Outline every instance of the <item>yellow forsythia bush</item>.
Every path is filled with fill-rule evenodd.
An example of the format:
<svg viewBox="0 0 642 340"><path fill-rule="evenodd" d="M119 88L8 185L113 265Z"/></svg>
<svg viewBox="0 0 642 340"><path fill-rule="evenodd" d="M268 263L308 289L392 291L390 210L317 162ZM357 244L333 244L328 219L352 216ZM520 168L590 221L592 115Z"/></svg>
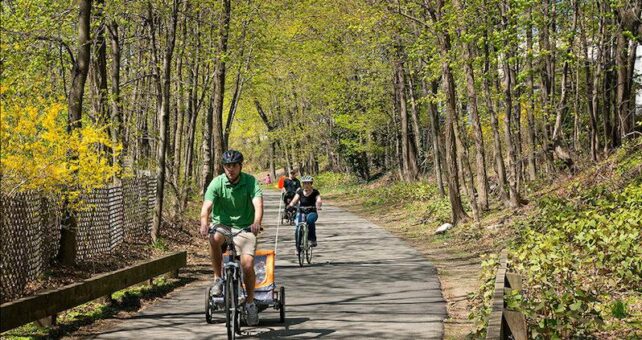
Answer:
<svg viewBox="0 0 642 340"><path fill-rule="evenodd" d="M8 98L3 98L1 108L1 119L0 132L1 138L0 161L1 190L5 195L20 191L35 190L52 194L59 194L64 190L72 199L81 192L105 185L120 169L116 166L110 165L106 149L111 148L118 154L122 147L113 144L108 134L107 127L100 127L85 121L82 128L70 134L67 130L67 106L58 102L53 102L44 98L37 98L28 104ZM74 159L71 155L78 155Z"/></svg>

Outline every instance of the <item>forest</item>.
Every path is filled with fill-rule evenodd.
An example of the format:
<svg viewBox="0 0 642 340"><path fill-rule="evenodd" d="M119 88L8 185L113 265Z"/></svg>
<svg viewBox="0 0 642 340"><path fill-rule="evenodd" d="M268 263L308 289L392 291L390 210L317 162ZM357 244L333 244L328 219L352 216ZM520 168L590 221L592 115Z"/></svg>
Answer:
<svg viewBox="0 0 642 340"><path fill-rule="evenodd" d="M199 202L210 180L222 172L221 155L228 149L242 150L246 159L245 170L258 176L270 173L275 179L289 169L316 176L330 173L350 176L358 187L385 177L397 184L429 183L432 195L447 200L447 221L454 225L483 223L484 217L499 211L516 211L534 205L532 193L564 176L573 176L616 155L618 160L639 160L642 119L641 83L642 3L635 0L336 0L272 1L232 0L91 0L59 1L7 0L1 2L0 69L2 195L34 190L64 197L66 208L75 209L80 193L147 171L156 178L156 196L151 234L153 242L161 237L164 217L186 214L190 202ZM630 208L626 212L601 215L608 222L616 214L631 238L621 253L640 257L640 216L633 213L640 205L640 163L623 170L633 184L610 199ZM629 305L641 307L640 277L642 266L639 258L619 280L636 288L624 295L636 297ZM583 335L547 321L539 326L541 337ZM519 247L515 254L530 251Z"/></svg>

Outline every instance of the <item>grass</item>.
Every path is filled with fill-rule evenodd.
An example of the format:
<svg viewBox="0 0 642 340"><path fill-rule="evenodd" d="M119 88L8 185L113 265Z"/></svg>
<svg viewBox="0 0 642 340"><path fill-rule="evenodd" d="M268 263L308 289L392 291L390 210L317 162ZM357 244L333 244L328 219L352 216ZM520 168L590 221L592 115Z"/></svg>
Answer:
<svg viewBox="0 0 642 340"><path fill-rule="evenodd" d="M158 239L151 244L151 248L156 250L158 251L165 252L169 250L169 246L165 240L163 238L159 237Z"/></svg>

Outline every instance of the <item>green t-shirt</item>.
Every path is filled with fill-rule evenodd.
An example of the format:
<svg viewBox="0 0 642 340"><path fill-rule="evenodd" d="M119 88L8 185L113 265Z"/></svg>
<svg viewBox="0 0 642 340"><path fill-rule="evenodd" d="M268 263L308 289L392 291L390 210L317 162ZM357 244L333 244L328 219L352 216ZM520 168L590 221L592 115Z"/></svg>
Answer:
<svg viewBox="0 0 642 340"><path fill-rule="evenodd" d="M208 187L203 200L213 202L211 217L212 223L230 226L234 228L241 229L251 225L254 221L255 213L252 199L256 197L262 197L262 191L257 180L251 175L241 172L239 181L234 185L231 184L225 174L222 174L212 180Z"/></svg>

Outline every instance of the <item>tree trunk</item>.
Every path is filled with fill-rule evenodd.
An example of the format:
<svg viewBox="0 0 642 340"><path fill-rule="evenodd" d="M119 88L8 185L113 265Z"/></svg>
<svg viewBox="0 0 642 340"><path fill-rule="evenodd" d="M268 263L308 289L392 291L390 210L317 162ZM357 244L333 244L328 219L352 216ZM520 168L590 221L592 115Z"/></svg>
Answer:
<svg viewBox="0 0 642 340"><path fill-rule="evenodd" d="M527 114L528 131L527 135L528 151L528 169L529 179L532 181L537 178L537 168L535 158L535 150L536 142L535 133L536 129L534 116L535 106L534 79L535 69L533 63L533 39L532 24L529 25L526 31L528 56L527 54L528 64L528 75L529 101L530 105ZM532 10L528 9L530 21L532 19Z"/></svg>
<svg viewBox="0 0 642 340"><path fill-rule="evenodd" d="M543 152L545 156L546 165L549 172L553 170L553 163L551 150L553 149L550 138L550 123L549 121L553 105L555 85L555 47L551 48L550 35L551 28L550 25L554 25L555 19L554 3L552 7L553 11L550 10L550 0L544 0L541 14L543 18L550 18L547 20L543 20L543 24L538 28L539 46L542 61L540 74L541 78L541 92L544 116L543 137ZM553 27L552 31L555 31Z"/></svg>
<svg viewBox="0 0 642 340"><path fill-rule="evenodd" d="M598 118L599 103L598 92L600 82L603 50L603 45L601 41L597 42L597 54L595 58L595 72L591 78L590 69L590 63L588 57L588 44L585 38L585 31L583 31L583 42L585 62L585 69L587 98L587 102L589 106L590 120L590 132L589 136L590 140L590 150L591 160L595 163L598 159L599 142L598 133Z"/></svg>
<svg viewBox="0 0 642 340"><path fill-rule="evenodd" d="M206 112L205 119L205 126L203 130L202 154L203 160L201 177L202 179L201 187L200 196L204 195L206 191L208 186L213 178L212 150L213 114L213 101L210 101Z"/></svg>
<svg viewBox="0 0 642 340"><path fill-rule="evenodd" d="M245 63L245 71L246 73L250 65L250 61L251 53L248 53L247 60L244 60L245 48L245 39L247 27L247 22L243 21L243 30L241 36L241 48L238 59L239 60L239 64L236 77L234 90L228 114L225 126L223 140L225 149L229 149L229 138L232 126L242 91L243 86L245 81L243 67Z"/></svg>
<svg viewBox="0 0 642 340"><path fill-rule="evenodd" d="M574 109L574 115L573 138L573 151L576 152L580 149L580 116L579 112L580 102L580 81L581 65L578 64L575 70L575 75L576 77L574 86L575 90Z"/></svg>
<svg viewBox="0 0 642 340"><path fill-rule="evenodd" d="M80 14L79 12L77 57L73 64L72 72L72 78L70 92L68 98L68 107L69 111L67 131L70 133L75 130L79 130L82 126L81 120L82 118L82 108L85 84L88 72L90 60L90 29L89 25L90 21L92 0L80 0L79 3Z"/></svg>
<svg viewBox="0 0 642 340"><path fill-rule="evenodd" d="M636 122L636 90L639 94L640 86L635 87L636 85L634 81L636 72L635 70L635 66L637 58L637 50L639 45L638 41L630 40L629 43L629 50L626 82L627 86L626 102L628 105L628 114L629 120L628 122L630 130L622 136L627 137L631 136L631 132L635 130ZM642 37L638 36L638 40L642 40ZM640 17L639 13L637 17ZM642 27L641 23L639 27Z"/></svg>
<svg viewBox="0 0 642 340"><path fill-rule="evenodd" d="M519 207L519 193L517 192L516 185L518 174L516 170L516 164L515 147L511 135L512 98L511 93L512 80L508 69L509 65L506 57L504 62L505 68L504 67L505 87L504 92L506 103L506 113L504 117L505 128L504 129L505 144L507 145L509 156L509 166L510 176L508 177L509 199L510 206L513 208Z"/></svg>
<svg viewBox="0 0 642 340"><path fill-rule="evenodd" d="M493 134L493 142L495 165L498 181L500 197L505 205L509 205L509 199L508 195L506 173L503 157L500 134L499 133L499 125L497 120L495 107L492 100L492 94L490 88L490 77L495 75L495 73L491 71L491 66L489 52L490 44L486 38L485 46L484 65L484 74L483 87L485 95L484 96L488 112L491 119L491 127Z"/></svg>
<svg viewBox="0 0 642 340"><path fill-rule="evenodd" d="M96 51L96 57L93 70L94 70L93 74L95 82L97 98L94 103L94 110L97 116L95 120L100 125L106 125L109 119L108 104L107 64L106 57L106 46L105 33L106 27L104 13L104 0L96 0L96 17L99 21L95 40L97 50Z"/></svg>
<svg viewBox="0 0 642 340"><path fill-rule="evenodd" d="M276 180L275 163L275 143L274 141L270 141L269 146L269 158L270 156L269 162L270 174L272 178L272 179Z"/></svg>
<svg viewBox="0 0 642 340"><path fill-rule="evenodd" d="M616 74L616 116L618 125L619 135L615 147L619 146L624 136L631 131L631 120L632 115L629 114L629 109L628 78L628 61L627 63L628 46L621 28L618 28L616 35L615 62Z"/></svg>
<svg viewBox="0 0 642 340"><path fill-rule="evenodd" d="M405 94L405 85L403 64L401 60L395 61L396 85L398 105L401 129L400 141L401 147L402 178L407 182L415 180L418 172L416 160L416 156L411 148L410 134L408 127L409 125ZM400 52L397 58L401 57Z"/></svg>
<svg viewBox="0 0 642 340"><path fill-rule="evenodd" d="M122 143L123 147L120 154L113 153L112 163L122 169L123 165L123 158L126 153L127 155L128 146L123 137L123 116L120 89L121 50L120 48L119 31L119 25L113 20L109 27L111 51L112 62L111 73L111 119L113 127L112 126L111 133L112 143L115 145L120 142Z"/></svg>
<svg viewBox="0 0 642 340"><path fill-rule="evenodd" d="M457 161L457 149L456 151L457 136L455 131L457 115L456 103L455 86L450 66L447 61L450 50L450 39L447 32L440 32L438 39L440 43L441 55L444 60L441 64L443 89L446 96L446 104L445 106L447 114L446 129L446 157L447 167L448 189L453 221L453 225L468 218L462 204L459 189L459 183Z"/></svg>
<svg viewBox="0 0 642 340"><path fill-rule="evenodd" d="M257 112L264 123L268 131L268 134L276 129L275 128L274 124L270 122L267 116L261 106L259 101L256 98L254 101ZM275 157L276 142L273 140L269 140L269 154L270 160L269 158L270 173L273 179L276 180L275 163L274 161ZM328 159L331 160L330 156Z"/></svg>
<svg viewBox="0 0 642 340"><path fill-rule="evenodd" d="M421 140L420 124L419 117L418 109L415 97L415 92L413 79L412 74L409 73L407 76L408 82L408 93L411 105L411 122L413 137L412 141L414 141L415 159L416 159L415 163L419 162L423 162L424 158L423 147ZM417 165L418 169L419 167L418 163Z"/></svg>
<svg viewBox="0 0 642 340"><path fill-rule="evenodd" d="M574 35L577 25L577 0L573 1L575 7L573 21L572 32L567 43L568 47L565 54L562 71L562 77L560 101L557 107L557 112L553 131L552 140L554 145L560 144L562 119L567 115L568 111L567 98L568 100L568 82L570 65L569 64L569 56L572 51L572 47L574 40Z"/></svg>
<svg viewBox="0 0 642 340"><path fill-rule="evenodd" d="M596 102L601 91L603 98L602 113L602 126L604 141L604 147L603 149L604 157L608 156L609 151L614 145L614 138L615 134L611 122L611 107L612 98L611 94L612 72L612 63L608 61L612 59L612 50L607 37L609 26L613 23L604 15L609 12L608 2L603 2L601 8L602 12L599 18L600 22L601 52L600 68L605 72L600 86L600 90L595 92L594 102Z"/></svg>
<svg viewBox="0 0 642 340"><path fill-rule="evenodd" d="M473 214L473 218L475 222L479 223L480 219L480 214L477 199L474 191L473 174L470 165L468 152L464 133L459 124L457 116L453 121L453 132L456 144L456 150L461 172L462 173L461 177L464 182L464 187L468 196ZM454 91L454 85L451 87ZM455 84L453 79L452 83Z"/></svg>
<svg viewBox="0 0 642 340"><path fill-rule="evenodd" d="M185 210L187 206L187 201L191 191L192 185L190 179L192 176L195 136L196 124L199 110L198 95L198 81L199 75L198 52L198 46L194 62L193 69L189 71L190 80L190 84L187 114L187 120L188 124L187 129L187 140L186 144L183 183L182 187L184 193L182 196L181 211ZM203 94L206 92L204 88Z"/></svg>
<svg viewBox="0 0 642 340"><path fill-rule="evenodd" d="M517 170L517 162L515 146L511 135L512 126L511 122L513 113L513 97L512 99L513 74L510 67L509 61L513 55L513 47L508 47L509 52L506 53L503 58L504 84L503 91L504 89L505 106L506 112L504 116L504 120L505 126L504 131L505 143L507 146L509 157L509 175L508 179L509 197L509 204L511 208L518 208L520 205L519 193L517 189L517 183L519 174ZM501 4L502 14L502 23L505 30L509 29L509 25L507 15L509 5ZM507 46L511 43L506 41Z"/></svg>
<svg viewBox="0 0 642 340"><path fill-rule="evenodd" d="M464 56L465 60L464 67L466 75L466 86L470 111L473 125L474 138L476 149L476 170L477 174L476 179L476 186L479 199L479 204L482 210L489 210L488 195L488 184L486 171L483 136L478 111L477 96L472 65L472 58L469 44L465 44L464 49Z"/></svg>
<svg viewBox="0 0 642 340"><path fill-rule="evenodd" d="M445 196L445 192L442 173L442 158L443 152L440 134L439 119L439 113L437 105L432 99L429 103L429 110L428 114L430 119L430 130L433 152L433 167L436 180L441 197ZM438 81L434 80L431 84L431 90L428 89L426 82L422 78L422 90L425 97L430 96L436 96L439 86Z"/></svg>
<svg viewBox="0 0 642 340"><path fill-rule="evenodd" d="M225 89L226 64L225 60L228 48L228 41L230 24L231 8L231 0L222 0L223 12L220 19L218 49L218 55L215 61L216 65L214 79L213 106L213 120L212 125L213 129L212 138L213 145L212 145L214 164L214 171L217 175L223 173L222 163L221 163L224 150L223 125L223 108Z"/></svg>
<svg viewBox="0 0 642 340"><path fill-rule="evenodd" d="M92 4L91 0L79 0L79 6L77 48L77 58L73 60L71 88L68 98L68 114L67 133L71 134L79 131L82 127L82 112L84 89L90 62L90 21ZM76 234L77 226L76 213L71 209L69 200L65 199L64 209L65 211L65 220L62 224L59 257L62 263L68 265L74 264L76 260L77 250ZM77 153L70 155L71 163L78 159Z"/></svg>
<svg viewBox="0 0 642 340"><path fill-rule="evenodd" d="M187 16L184 14L182 22L182 33L181 46L179 47L180 55L178 59L178 93L175 106L176 114L176 127L174 132L173 153L173 181L175 189L178 191L174 206L176 214L182 213L182 200L181 196L184 191L182 188L181 173L181 164L183 159L182 155L183 147L183 138L185 135L185 122L187 118L187 107L191 99L189 95L185 96L183 66L188 64L184 57L184 53L187 43ZM188 14L189 8L189 2L183 2L183 12ZM191 71L186 66L188 74ZM189 78L187 82L189 85Z"/></svg>
<svg viewBox="0 0 642 340"><path fill-rule="evenodd" d="M157 148L157 160L156 197L154 215L152 226L151 235L152 241L155 242L159 239L162 220L162 216L164 193L165 171L165 167L169 133L170 95L172 55L174 51L178 11L178 0L174 0L172 7L171 22L167 28L166 45L165 54L163 59L162 80L162 86L161 90L162 98L160 109L158 113L160 117L159 122L159 140ZM151 15L151 4L149 4ZM155 43L153 48L156 49Z"/></svg>

